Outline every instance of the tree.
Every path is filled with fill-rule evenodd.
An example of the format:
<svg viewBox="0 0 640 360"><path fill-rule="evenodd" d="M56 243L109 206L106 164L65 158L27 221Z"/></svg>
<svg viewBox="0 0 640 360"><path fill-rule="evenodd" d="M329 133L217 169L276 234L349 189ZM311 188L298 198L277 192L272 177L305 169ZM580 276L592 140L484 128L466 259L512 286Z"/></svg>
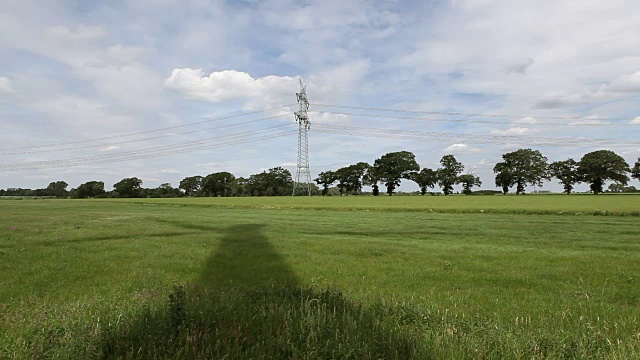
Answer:
<svg viewBox="0 0 640 360"><path fill-rule="evenodd" d="M501 187L504 195L508 193L510 188L514 185L513 181L514 177L510 170L509 166L505 163L501 162L495 165L493 170L495 174L495 181L496 187Z"/></svg>
<svg viewBox="0 0 640 360"><path fill-rule="evenodd" d="M90 198L97 197L105 193L104 186L104 182L100 181L90 181L80 185L75 191L76 197L81 198Z"/></svg>
<svg viewBox="0 0 640 360"><path fill-rule="evenodd" d="M292 177L290 171L281 167L275 167L261 173L252 175L250 177L247 181L246 188L247 194L253 196L282 196L291 195L293 183Z"/></svg>
<svg viewBox="0 0 640 360"><path fill-rule="evenodd" d="M343 192L350 193L356 195L360 193L363 185L363 178L367 172L370 167L368 163L364 162L359 162L359 163L345 167L341 168L334 172L336 178L339 182L338 187L340 190L341 196Z"/></svg>
<svg viewBox="0 0 640 360"><path fill-rule="evenodd" d="M472 193L472 192L471 188L475 186L481 186L482 184L480 178L470 173L466 174L458 177L458 182L462 184L463 186L463 194L468 195Z"/></svg>
<svg viewBox="0 0 640 360"><path fill-rule="evenodd" d="M322 196L326 196L328 194L328 190L331 185L337 180L337 175L335 172L331 171L326 171L318 174L318 176L314 181L319 185L323 185Z"/></svg>
<svg viewBox="0 0 640 360"><path fill-rule="evenodd" d="M503 171L503 174L510 174L511 178L509 184L516 184L516 195L525 194L525 186L528 184L541 186L543 181L549 179L547 158L542 155L540 151L529 149L519 149L502 155L504 162L496 164L494 171L495 173L497 167ZM501 179L501 183L506 183L505 179Z"/></svg>
<svg viewBox="0 0 640 360"><path fill-rule="evenodd" d="M371 186L372 188L372 195L375 196L379 196L379 188L378 183L381 181L376 173L376 169L374 166L370 166L365 173L363 177L363 185L366 186Z"/></svg>
<svg viewBox="0 0 640 360"><path fill-rule="evenodd" d="M458 184L458 176L464 169L464 165L457 161L453 155L445 155L440 161L441 167L437 171L437 177L439 185L441 186L445 195L449 195L453 193L453 185Z"/></svg>
<svg viewBox="0 0 640 360"><path fill-rule="evenodd" d="M143 182L142 180L136 177L126 178L113 185L114 189L116 193L116 196L120 197L129 198L139 197L140 195L141 186Z"/></svg>
<svg viewBox="0 0 640 360"><path fill-rule="evenodd" d="M383 182L387 189L387 193L390 197L396 188L400 185L402 179L411 179L411 174L420 170L419 166L415 159L415 155L413 153L406 151L402 151L398 152L393 152L385 154L380 158L375 160L373 167L375 168L374 172L378 181Z"/></svg>
<svg viewBox="0 0 640 360"><path fill-rule="evenodd" d="M585 182L589 183L592 191L596 195L602 192L604 183L609 179L626 186L629 180L627 174L630 170L629 166L621 156L609 150L598 150L584 155L578 164L578 173Z"/></svg>
<svg viewBox="0 0 640 360"><path fill-rule="evenodd" d="M573 189L573 185L580 182L581 180L577 170L577 162L570 158L564 161L557 161L552 163L549 167L550 175L558 179L563 186L565 194L570 194Z"/></svg>
<svg viewBox="0 0 640 360"><path fill-rule="evenodd" d="M68 185L66 182L62 181L55 181L57 182L52 182L48 185L46 189L51 196L55 196L59 198L68 196L68 192L66 189Z"/></svg>
<svg viewBox="0 0 640 360"><path fill-rule="evenodd" d="M631 171L631 177L636 179L640 180L640 158L639 158L634 165L633 169Z"/></svg>
<svg viewBox="0 0 640 360"><path fill-rule="evenodd" d="M234 175L228 172L218 172L207 175L202 181L201 184L201 189L206 196L230 196L232 192L234 182L236 180Z"/></svg>
<svg viewBox="0 0 640 360"><path fill-rule="evenodd" d="M163 183L155 189L155 195L156 197L165 198L176 197L180 197L182 194L178 188L173 188L170 183Z"/></svg>
<svg viewBox="0 0 640 360"><path fill-rule="evenodd" d="M197 195L200 190L202 185L202 181L203 177L201 176L193 176L191 177L187 177L180 181L179 188L185 191L185 196L193 196Z"/></svg>
<svg viewBox="0 0 640 360"><path fill-rule="evenodd" d="M421 195L425 195L427 192L427 188L433 188L437 183L437 171L428 168L424 168L419 172L415 172L412 176L412 180L420 187L420 191Z"/></svg>

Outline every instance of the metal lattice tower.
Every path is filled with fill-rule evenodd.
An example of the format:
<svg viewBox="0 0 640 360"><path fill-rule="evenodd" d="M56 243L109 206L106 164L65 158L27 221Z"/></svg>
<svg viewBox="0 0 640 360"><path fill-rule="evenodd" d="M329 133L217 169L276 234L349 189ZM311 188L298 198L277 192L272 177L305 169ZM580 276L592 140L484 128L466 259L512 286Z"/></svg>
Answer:
<svg viewBox="0 0 640 360"><path fill-rule="evenodd" d="M300 187L304 188L304 182L306 185L308 196L311 196L311 178L309 165L308 146L308 131L310 127L310 124L308 116L309 103L306 93L306 86L304 86L300 78L300 92L296 94L299 106L299 110L294 113L295 118L299 125L298 142L298 150L296 174L294 181L293 193L291 194L295 196L297 188Z"/></svg>

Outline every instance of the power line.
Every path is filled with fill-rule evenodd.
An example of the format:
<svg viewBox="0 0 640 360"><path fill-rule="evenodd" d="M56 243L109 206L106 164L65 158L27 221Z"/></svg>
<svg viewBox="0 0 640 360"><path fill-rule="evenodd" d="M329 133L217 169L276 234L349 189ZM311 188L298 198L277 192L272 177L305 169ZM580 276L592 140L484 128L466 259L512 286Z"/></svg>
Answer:
<svg viewBox="0 0 640 360"><path fill-rule="evenodd" d="M10 151L31 149L52 147L72 145L113 139L134 136L175 129L199 125L214 122L228 120L275 110L289 107L296 104L290 104L282 106L261 110L227 116L214 118L210 118L206 120L179 125L176 125L167 127L144 131L135 132L131 133L90 139L50 144L36 145L21 147L8 148L0 149L0 151Z"/></svg>
<svg viewBox="0 0 640 360"><path fill-rule="evenodd" d="M627 124L629 123L621 124L599 123L513 123L501 121L481 120L457 119L438 118L426 117L404 116L357 113L343 112L331 112L325 111L326 114L342 115L364 117L374 118L391 119L418 120L426 121L459 123L472 124L487 124L508 125L515 126L513 125L534 126L568 126L572 127L579 126L579 127L586 126L605 126L603 127L612 126L636 126L636 124Z"/></svg>
<svg viewBox="0 0 640 360"><path fill-rule="evenodd" d="M222 126L215 127L184 132L181 133L169 134L151 137L115 142L105 143L90 145L52 149L24 151L8 152L0 152L0 155L17 155L39 153L44 153L92 148L98 147L118 145L153 140L170 137L197 133L199 132L216 130L243 125L256 122L281 118L290 115L277 115L268 117L246 121Z"/></svg>
<svg viewBox="0 0 640 360"><path fill-rule="evenodd" d="M61 167L118 162L122 161L157 157L189 152L255 141L262 140L267 140L271 138L285 136L295 132L286 128L291 128L291 124L286 124L263 129L248 131L223 136L176 144L108 154L74 158L41 161L13 164L0 164L0 169L4 170L33 169L55 167Z"/></svg>
<svg viewBox="0 0 640 360"><path fill-rule="evenodd" d="M622 119L608 118L590 119L584 116L546 116L524 115L491 114L483 113L469 113L457 112L435 111L424 111L400 109L384 108L340 105L326 104L314 104L313 105L318 107L347 109L358 110L365 110L385 112L393 112L417 114L440 115L475 117L500 118L524 118L529 117L539 119L564 120L592 120L615 121L631 121L631 119Z"/></svg>
<svg viewBox="0 0 640 360"><path fill-rule="evenodd" d="M391 129L382 129L322 124L317 124L314 128L314 132L343 135L366 137L400 139L423 141L448 142L457 142L464 141L465 143L480 144L492 144L499 145L528 143L535 146L562 147L583 147L604 146L627 147L640 147L640 142L633 142L623 143L619 140L613 139L593 139L560 137L562 138L544 138L528 136L498 135L491 135L485 134L481 135L449 133L412 131Z"/></svg>

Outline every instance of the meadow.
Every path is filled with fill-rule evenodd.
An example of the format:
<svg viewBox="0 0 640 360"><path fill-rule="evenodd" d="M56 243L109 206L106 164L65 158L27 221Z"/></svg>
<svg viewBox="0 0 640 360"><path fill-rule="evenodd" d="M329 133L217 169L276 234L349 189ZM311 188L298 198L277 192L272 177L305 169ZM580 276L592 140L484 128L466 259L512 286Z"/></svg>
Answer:
<svg viewBox="0 0 640 360"><path fill-rule="evenodd" d="M130 199L78 200L0 200L0 359L40 358L149 358L306 359L329 358L442 359L555 358L632 359L640 356L640 196L580 196L542 195L538 196L366 197Z"/></svg>

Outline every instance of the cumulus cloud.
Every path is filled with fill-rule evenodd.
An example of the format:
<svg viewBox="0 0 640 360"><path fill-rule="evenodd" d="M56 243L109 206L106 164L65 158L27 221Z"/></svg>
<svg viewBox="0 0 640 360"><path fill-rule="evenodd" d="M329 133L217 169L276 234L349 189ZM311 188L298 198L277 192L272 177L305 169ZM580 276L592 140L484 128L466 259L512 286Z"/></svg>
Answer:
<svg viewBox="0 0 640 360"><path fill-rule="evenodd" d="M631 124L640 124L640 116L638 117L637 117L629 122Z"/></svg>
<svg viewBox="0 0 640 360"><path fill-rule="evenodd" d="M477 148L470 147L469 145L461 143L457 143L450 146L449 146L441 151L444 153L456 155L472 154L480 152L481 150Z"/></svg>
<svg viewBox="0 0 640 360"><path fill-rule="evenodd" d="M296 79L288 76L268 76L260 78L254 78L247 73L234 70L217 71L207 75L200 69L181 68L173 70L170 76L165 80L165 87L178 92L189 98L214 102L262 97L272 97L284 94L290 95L293 89L296 89Z"/></svg>
<svg viewBox="0 0 640 360"><path fill-rule="evenodd" d="M13 94L15 91L12 86L11 81L9 78L5 77L0 77L0 95L4 94L5 95Z"/></svg>

